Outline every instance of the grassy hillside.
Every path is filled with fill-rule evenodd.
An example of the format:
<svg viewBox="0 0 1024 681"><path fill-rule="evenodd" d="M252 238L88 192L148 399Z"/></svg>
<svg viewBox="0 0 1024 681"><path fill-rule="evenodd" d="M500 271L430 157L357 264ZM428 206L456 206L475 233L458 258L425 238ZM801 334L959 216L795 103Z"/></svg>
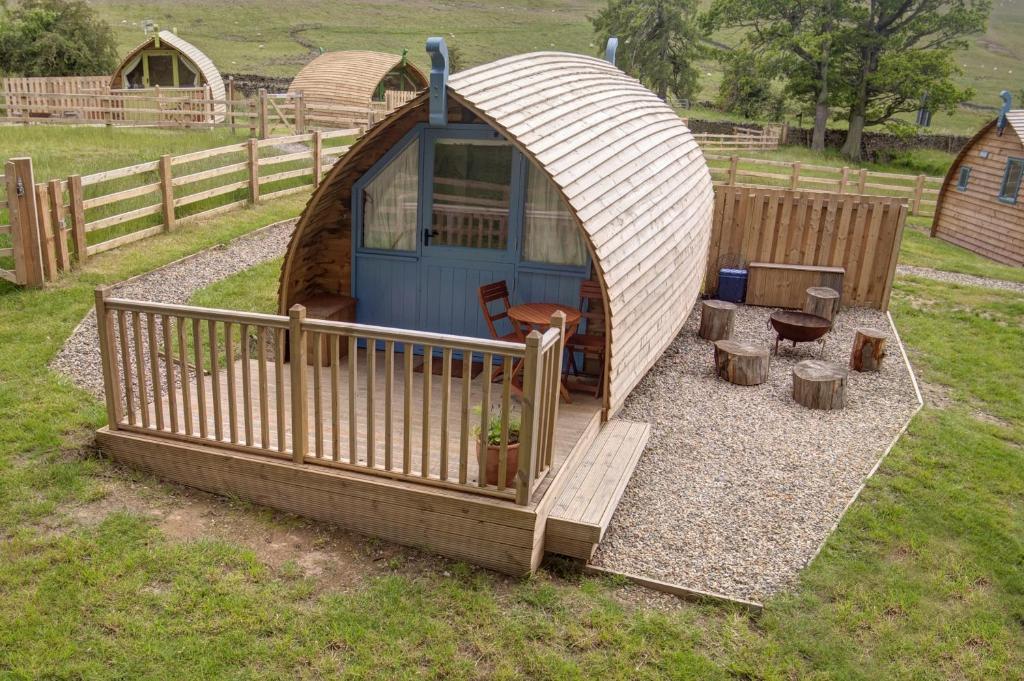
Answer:
<svg viewBox="0 0 1024 681"><path fill-rule="evenodd" d="M205 50L222 71L291 76L321 48L326 50L371 49L398 52L407 47L411 59L420 66L428 65L422 43L428 35L442 34L461 50L468 66L511 54L548 49L596 54L598 49L587 17L597 13L604 0L494 0L484 3L465 0L432 3L421 0L393 3L376 0L333 2L325 0L228 0L214 3L191 0L154 0L150 2L115 0L93 0L105 18L114 26L122 52L142 41L141 20L152 19L162 28L177 28L180 35ZM1024 0L995 0L989 31L973 40L970 50L962 55L963 83L976 88L976 103L996 106L999 91L1005 88L1017 95L1024 86ZM951 118L939 114L934 121L936 131L972 132L992 115L963 111ZM701 98L712 98L720 80L720 71L715 63L702 64ZM736 32L726 32L713 38L727 44L736 41Z"/></svg>

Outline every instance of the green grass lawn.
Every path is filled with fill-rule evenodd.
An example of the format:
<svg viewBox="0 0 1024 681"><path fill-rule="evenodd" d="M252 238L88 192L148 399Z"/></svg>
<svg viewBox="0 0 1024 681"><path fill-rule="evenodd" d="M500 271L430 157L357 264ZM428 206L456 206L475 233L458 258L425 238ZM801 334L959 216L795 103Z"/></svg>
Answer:
<svg viewBox="0 0 1024 681"><path fill-rule="evenodd" d="M1024 367L1024 296L907 278L896 282L892 312L930 393L946 397L920 414L792 592L769 600L759 620L731 607L685 604L662 609L639 605L621 583L544 570L532 579L512 580L459 564L419 568L395 559L346 589L319 582L292 561L276 568L237 540L203 537L182 541L166 534L146 512L118 511L84 524L74 511L103 501L112 479L134 489L135 476L89 454L86 444L105 415L101 404L47 369L47 364L91 304L93 286L122 279L298 212L303 195L196 224L93 259L88 268L41 292L0 288L0 588L5 612L0 621L0 678L538 678L561 679L1024 678ZM260 266L199 292L194 302L250 309L273 309L277 262ZM951 266L993 272L983 260L939 246L926 253ZM178 503L173 488L152 487L149 492L168 504ZM926 248L913 237L906 252L920 255Z"/></svg>

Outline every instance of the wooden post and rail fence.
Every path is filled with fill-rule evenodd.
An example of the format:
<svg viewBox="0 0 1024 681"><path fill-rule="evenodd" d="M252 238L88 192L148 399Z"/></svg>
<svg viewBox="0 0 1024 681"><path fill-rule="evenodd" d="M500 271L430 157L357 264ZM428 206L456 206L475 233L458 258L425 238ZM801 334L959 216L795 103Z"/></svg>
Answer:
<svg viewBox="0 0 1024 681"><path fill-rule="evenodd" d="M107 288L100 288L95 299L109 428L191 443L212 445L304 466L333 468L498 498L525 505L552 466L564 338L564 316L556 313L547 332L532 331L522 342L507 342L311 319L301 305L292 306L288 317L110 298ZM497 447L497 478L487 481L489 445ZM515 441L513 390L520 392L518 446ZM492 371L500 365L505 368L500 383L492 383ZM495 446L491 422L500 423Z"/></svg>
<svg viewBox="0 0 1024 681"><path fill-rule="evenodd" d="M360 128L302 134L241 143L173 156L169 155L140 164L83 176L76 175L37 184L30 158L13 158L6 162L0 182L7 195L0 197L0 223L6 208L7 224L0 225L0 277L19 285L36 286L55 279L75 263L82 264L96 254L176 228L182 221L213 215L318 186L325 172L348 148L347 144L338 145L338 140L360 134ZM304 150L279 153L284 146L302 145Z"/></svg>

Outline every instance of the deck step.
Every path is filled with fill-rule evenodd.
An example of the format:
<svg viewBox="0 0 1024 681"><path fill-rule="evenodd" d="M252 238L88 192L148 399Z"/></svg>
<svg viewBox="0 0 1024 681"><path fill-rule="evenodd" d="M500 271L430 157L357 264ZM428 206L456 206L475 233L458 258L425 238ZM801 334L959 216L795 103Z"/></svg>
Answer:
<svg viewBox="0 0 1024 681"><path fill-rule="evenodd" d="M603 426L586 455L580 460L549 514L545 532L545 551L588 560L607 529L615 510L649 437L650 424L614 419Z"/></svg>

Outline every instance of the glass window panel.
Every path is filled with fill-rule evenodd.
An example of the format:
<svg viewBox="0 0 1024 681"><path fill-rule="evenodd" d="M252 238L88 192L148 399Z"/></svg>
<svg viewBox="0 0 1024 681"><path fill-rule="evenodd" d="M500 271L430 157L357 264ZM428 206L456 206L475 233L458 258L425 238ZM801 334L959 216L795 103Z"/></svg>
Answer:
<svg viewBox="0 0 1024 681"><path fill-rule="evenodd" d="M367 248L403 251L412 251L416 250L419 154L418 141L414 141L388 164L363 190L363 246Z"/></svg>
<svg viewBox="0 0 1024 681"><path fill-rule="evenodd" d="M196 69L188 61L179 56L179 87L200 87L200 82L199 77Z"/></svg>
<svg viewBox="0 0 1024 681"><path fill-rule="evenodd" d="M507 142L497 141L447 139L436 141L433 174L432 229L430 245L484 249L505 250L508 244L509 191L511 180L513 148Z"/></svg>
<svg viewBox="0 0 1024 681"><path fill-rule="evenodd" d="M546 173L531 163L528 172L524 222L524 239L523 260L534 262L578 266L584 265L586 261L586 247L569 210L557 188Z"/></svg>
<svg viewBox="0 0 1024 681"><path fill-rule="evenodd" d="M1024 175L1024 159L1012 158L1008 160L999 196L1000 200L1010 203L1016 203L1017 197Z"/></svg>
<svg viewBox="0 0 1024 681"><path fill-rule="evenodd" d="M170 55L147 55L149 76L149 86L160 86L172 87L177 85L174 80L174 68L173 59L175 58Z"/></svg>
<svg viewBox="0 0 1024 681"><path fill-rule="evenodd" d="M968 185L971 169L970 167L966 166L960 168L959 177L957 187L958 191L966 191Z"/></svg>

